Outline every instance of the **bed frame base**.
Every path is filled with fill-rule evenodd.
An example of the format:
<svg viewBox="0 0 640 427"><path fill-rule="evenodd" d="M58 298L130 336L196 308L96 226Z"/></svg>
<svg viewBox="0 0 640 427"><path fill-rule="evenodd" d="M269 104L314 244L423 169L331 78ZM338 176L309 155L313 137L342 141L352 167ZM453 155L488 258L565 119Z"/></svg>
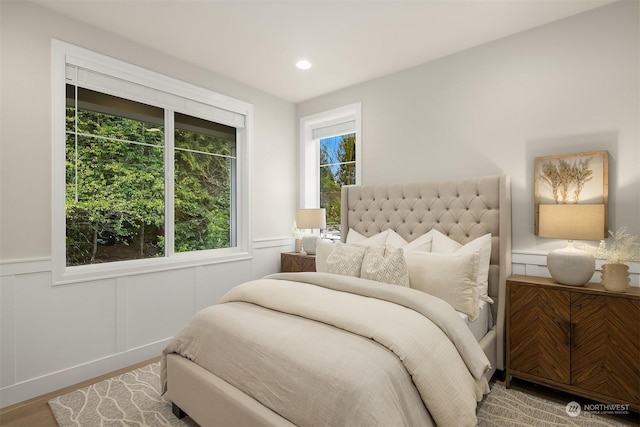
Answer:
<svg viewBox="0 0 640 427"><path fill-rule="evenodd" d="M172 412L179 419L189 416L203 427L208 426L219 426L240 425L293 427L290 422L268 409L257 401L193 362L176 354L168 354L167 358L168 376L168 396L172 403ZM494 326L479 343L492 364L491 368L485 375L488 381L497 372L495 364L496 356L496 329Z"/></svg>
<svg viewBox="0 0 640 427"><path fill-rule="evenodd" d="M179 419L180 419L184 418L187 414L178 406L174 403L172 403L172 413Z"/></svg>
<svg viewBox="0 0 640 427"><path fill-rule="evenodd" d="M176 354L167 354L167 367L168 399L172 402L173 412L179 419L187 415L202 427L214 426L295 427L292 423L266 407L262 404L205 369L185 358Z"/></svg>

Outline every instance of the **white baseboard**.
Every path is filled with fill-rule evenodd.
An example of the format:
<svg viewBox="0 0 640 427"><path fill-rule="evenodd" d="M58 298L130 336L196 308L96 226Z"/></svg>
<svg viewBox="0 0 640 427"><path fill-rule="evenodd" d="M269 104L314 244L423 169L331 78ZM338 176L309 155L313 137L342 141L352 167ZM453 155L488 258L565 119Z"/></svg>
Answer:
<svg viewBox="0 0 640 427"><path fill-rule="evenodd" d="M59 390L64 388L123 368L161 355L163 350L169 342L170 338L100 359L24 381L0 389L0 408L2 408Z"/></svg>

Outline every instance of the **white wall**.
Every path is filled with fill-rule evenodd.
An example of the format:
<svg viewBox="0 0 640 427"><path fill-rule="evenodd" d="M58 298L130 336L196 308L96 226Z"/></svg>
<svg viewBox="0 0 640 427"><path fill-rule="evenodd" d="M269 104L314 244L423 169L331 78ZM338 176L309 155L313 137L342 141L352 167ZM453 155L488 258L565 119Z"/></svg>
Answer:
<svg viewBox="0 0 640 427"><path fill-rule="evenodd" d="M298 118L358 101L362 102L363 184L370 184L480 175L508 174L511 178L513 206L513 252L543 253L567 243L555 240L537 238L533 232L534 157L597 150L609 150L610 230L624 225L633 233L640 233L640 182L639 33L637 1L625 1L607 6L431 62L302 103L297 106Z"/></svg>
<svg viewBox="0 0 640 427"><path fill-rule="evenodd" d="M1 100L0 145L0 408L158 355L168 340L186 323L197 309L213 304L233 285L277 271L280 263L280 252L293 249L290 229L297 206L297 165L295 108L293 104L162 54L160 45L157 51L142 47L29 3L2 1L0 5ZM249 260L51 287L51 152L50 47L52 37L254 104L253 200L253 258Z"/></svg>

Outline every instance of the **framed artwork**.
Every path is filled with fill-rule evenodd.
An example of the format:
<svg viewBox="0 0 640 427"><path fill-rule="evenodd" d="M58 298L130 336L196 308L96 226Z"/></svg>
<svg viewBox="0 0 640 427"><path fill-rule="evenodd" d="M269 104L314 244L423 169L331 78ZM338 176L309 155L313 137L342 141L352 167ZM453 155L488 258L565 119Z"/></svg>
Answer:
<svg viewBox="0 0 640 427"><path fill-rule="evenodd" d="M539 157L535 158L534 201L534 211L535 235L540 235L540 205L580 205L599 206L602 211L602 230L607 236L607 219L606 215L608 200L608 151L603 151L587 152Z"/></svg>

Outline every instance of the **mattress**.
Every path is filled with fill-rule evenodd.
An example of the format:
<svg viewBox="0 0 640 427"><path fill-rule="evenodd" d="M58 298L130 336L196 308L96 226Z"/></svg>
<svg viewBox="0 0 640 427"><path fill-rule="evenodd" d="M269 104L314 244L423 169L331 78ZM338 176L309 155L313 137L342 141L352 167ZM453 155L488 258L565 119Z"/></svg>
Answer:
<svg viewBox="0 0 640 427"><path fill-rule="evenodd" d="M493 322L490 303L480 300L479 303L479 316L474 321L470 321L468 315L461 312L457 312L471 331L478 343L493 326Z"/></svg>

